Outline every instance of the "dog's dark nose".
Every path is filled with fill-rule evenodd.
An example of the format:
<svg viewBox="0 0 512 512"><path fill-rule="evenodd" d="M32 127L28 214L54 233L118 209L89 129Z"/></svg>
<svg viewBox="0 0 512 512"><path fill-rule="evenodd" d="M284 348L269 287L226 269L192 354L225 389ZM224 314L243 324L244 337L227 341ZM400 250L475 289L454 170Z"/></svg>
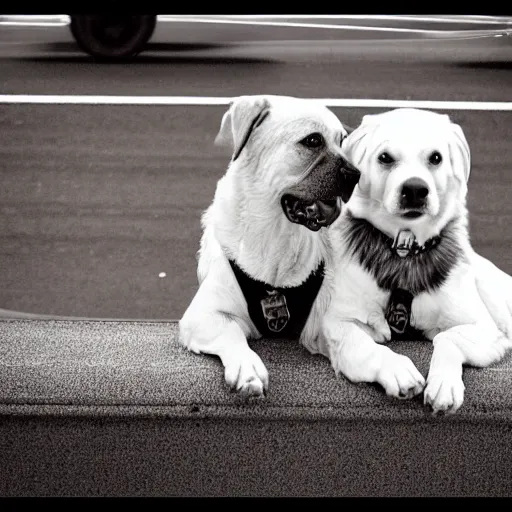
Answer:
<svg viewBox="0 0 512 512"><path fill-rule="evenodd" d="M401 190L401 208L420 208L425 206L426 201L429 191L427 183L423 180L419 178L411 178L404 183Z"/></svg>
<svg viewBox="0 0 512 512"><path fill-rule="evenodd" d="M351 196L355 188L359 181L361 174L359 170L353 166L347 161L343 159L343 161L339 169L338 174L338 193L341 197L343 202L347 203Z"/></svg>

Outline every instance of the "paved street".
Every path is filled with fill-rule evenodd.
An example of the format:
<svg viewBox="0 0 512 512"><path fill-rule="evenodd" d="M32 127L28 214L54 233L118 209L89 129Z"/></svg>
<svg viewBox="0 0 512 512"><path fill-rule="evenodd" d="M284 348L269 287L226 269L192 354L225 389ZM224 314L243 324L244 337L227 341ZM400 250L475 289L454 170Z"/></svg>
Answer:
<svg viewBox="0 0 512 512"><path fill-rule="evenodd" d="M104 318L179 319L197 288L195 258L200 236L200 216L213 197L215 183L224 172L230 155L213 145L225 105L91 105L0 103L0 308L36 313ZM160 23L147 51L130 63L98 64L77 49L66 27L0 26L0 94L55 95L191 96L227 98L243 94L273 93L316 98L510 102L512 89L512 37L434 38L405 33L242 25L219 26L206 23L169 23ZM473 162L469 198L472 241L475 249L512 274L512 111L444 110L462 125L470 144ZM365 114L388 110L360 106L332 108L341 120L355 127ZM420 26L428 30L438 27L431 22ZM394 25L409 28L412 22Z"/></svg>

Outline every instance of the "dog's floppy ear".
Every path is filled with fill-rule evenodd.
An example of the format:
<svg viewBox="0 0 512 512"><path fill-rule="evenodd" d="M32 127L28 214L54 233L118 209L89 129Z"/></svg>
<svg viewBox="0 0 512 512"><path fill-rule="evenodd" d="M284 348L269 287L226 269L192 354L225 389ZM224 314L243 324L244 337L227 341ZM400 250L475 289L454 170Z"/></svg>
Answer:
<svg viewBox="0 0 512 512"><path fill-rule="evenodd" d="M342 146L346 154L353 162L356 165L355 161L360 162L364 156L366 152L365 144L360 144L369 134L373 132L380 122L380 114L369 114L363 116L362 120L359 126L355 128L350 128L344 125L350 135L343 141Z"/></svg>
<svg viewBox="0 0 512 512"><path fill-rule="evenodd" d="M452 139L449 144L450 152L450 157L453 168L456 173L462 172L462 176L465 182L467 182L469 178L471 161L469 145L464 134L462 129L458 124L451 122L450 125L453 135Z"/></svg>
<svg viewBox="0 0 512 512"><path fill-rule="evenodd" d="M366 121L365 123L363 117L363 122L356 128L352 130L342 143L342 150L346 157L357 167L365 155L367 149L365 144L368 140L367 138L371 132L373 132L375 128L375 123Z"/></svg>
<svg viewBox="0 0 512 512"><path fill-rule="evenodd" d="M220 129L215 141L216 145L227 145L231 147L233 151L232 161L236 160L249 139L251 134L255 128L261 124L269 112L270 106L268 99L263 96L240 96L231 102L229 110L223 116Z"/></svg>

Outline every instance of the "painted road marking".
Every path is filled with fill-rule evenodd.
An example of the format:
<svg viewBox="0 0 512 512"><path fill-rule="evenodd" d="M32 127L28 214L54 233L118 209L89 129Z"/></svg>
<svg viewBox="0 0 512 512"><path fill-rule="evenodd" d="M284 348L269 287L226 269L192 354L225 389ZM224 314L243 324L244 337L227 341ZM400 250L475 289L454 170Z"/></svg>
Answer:
<svg viewBox="0 0 512 512"><path fill-rule="evenodd" d="M322 23L311 23L284 21L270 21L287 19L298 20L357 20L361 21L368 20L393 21L399 20L417 22L462 23L467 24L474 23L492 25L511 25L512 17L472 16L427 16L387 15L173 15L158 15L158 22L194 23L227 24L300 28L316 28L334 30L372 31L418 34L429 35L433 37L460 37L469 38L503 34L504 31L508 33L508 29L454 30L439 30L373 26L355 25L345 25ZM43 27L68 25L70 21L69 15L0 15L0 25Z"/></svg>
<svg viewBox="0 0 512 512"><path fill-rule="evenodd" d="M319 23L302 23L294 22L262 21L238 19L208 18L199 16L195 17L172 16L166 15L164 20L180 23L230 24L261 26L286 27L297 28L315 28L339 30L368 31L387 32L417 34L428 35L434 37L452 38L461 37L465 38L476 37L486 37L501 34L508 32L503 29L458 30L444 30L401 28L382 27L378 26L348 25L343 25Z"/></svg>
<svg viewBox="0 0 512 512"><path fill-rule="evenodd" d="M27 95L5 94L0 96L0 103L7 104L72 104L95 105L162 105L209 106L229 105L234 97L170 96L126 96L104 95ZM334 98L310 98L314 101L317 101L330 107L387 108L400 108L405 107L440 110L465 110L488 111L512 111L512 102L458 101L370 99Z"/></svg>
<svg viewBox="0 0 512 512"><path fill-rule="evenodd" d="M411 15L308 15L300 15L292 14L288 15L282 14L273 15L183 15L187 17L220 18L237 19L326 19L349 20L380 20L385 21L389 20L398 21L430 21L443 23L484 24L503 24L512 22L512 17L508 16L489 16L467 15L439 15L433 16ZM167 17L173 17L173 15L159 15L158 20L167 21Z"/></svg>

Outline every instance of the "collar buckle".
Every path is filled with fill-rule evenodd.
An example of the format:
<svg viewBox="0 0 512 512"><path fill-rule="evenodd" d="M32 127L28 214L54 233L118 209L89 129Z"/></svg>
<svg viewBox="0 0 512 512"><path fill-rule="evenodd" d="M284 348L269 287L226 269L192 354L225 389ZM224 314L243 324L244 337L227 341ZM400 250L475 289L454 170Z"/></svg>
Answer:
<svg viewBox="0 0 512 512"><path fill-rule="evenodd" d="M439 235L433 237L428 240L421 246L416 242L416 238L413 232L407 228L399 232L391 244L391 250L401 258L404 258L411 255L416 255L422 253L435 246L439 243L441 239Z"/></svg>

